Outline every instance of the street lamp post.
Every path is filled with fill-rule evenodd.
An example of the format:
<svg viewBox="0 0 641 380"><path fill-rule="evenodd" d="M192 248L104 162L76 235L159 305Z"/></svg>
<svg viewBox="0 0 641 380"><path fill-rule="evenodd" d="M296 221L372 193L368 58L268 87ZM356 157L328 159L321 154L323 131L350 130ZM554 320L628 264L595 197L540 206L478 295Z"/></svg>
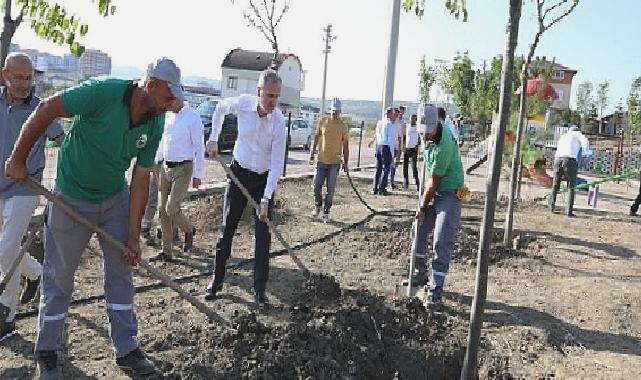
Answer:
<svg viewBox="0 0 641 380"><path fill-rule="evenodd" d="M322 93L320 109L320 118L324 117L325 113L326 86L327 73L328 55L331 51L331 42L335 40L337 37L332 35L332 24L328 24L323 30L325 33L324 41L325 43L325 49L323 50L324 56L324 71L323 78Z"/></svg>

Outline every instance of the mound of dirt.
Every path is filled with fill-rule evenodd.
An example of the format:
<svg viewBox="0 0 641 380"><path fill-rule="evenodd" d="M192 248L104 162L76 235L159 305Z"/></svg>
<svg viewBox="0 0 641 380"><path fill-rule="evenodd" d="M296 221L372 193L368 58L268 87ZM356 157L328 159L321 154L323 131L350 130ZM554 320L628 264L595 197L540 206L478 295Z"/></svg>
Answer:
<svg viewBox="0 0 641 380"><path fill-rule="evenodd" d="M212 326L208 329L181 320L174 325L179 329L161 338L151 337L152 341L146 343L154 356L163 357L166 350L172 361L163 363L164 378L197 379L203 378L266 379L412 379L457 377L462 365L466 332L459 319L424 307L418 299L403 299L391 301L362 290L342 290L331 276L315 275L300 285L302 289L288 308L288 322L283 325L267 326L261 322L261 317L251 312L241 313L233 319L235 330ZM319 298L325 302L316 302Z"/></svg>

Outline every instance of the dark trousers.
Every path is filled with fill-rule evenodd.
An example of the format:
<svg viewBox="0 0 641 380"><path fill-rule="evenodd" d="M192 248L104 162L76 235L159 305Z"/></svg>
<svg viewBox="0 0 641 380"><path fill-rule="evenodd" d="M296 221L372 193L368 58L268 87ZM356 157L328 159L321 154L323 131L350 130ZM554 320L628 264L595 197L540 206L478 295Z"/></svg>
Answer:
<svg viewBox="0 0 641 380"><path fill-rule="evenodd" d="M221 233L216 246L215 270L213 282L213 286L219 286L224 281L226 262L231 253L233 237L248 201L236 184L232 180L228 180L225 196ZM259 291L265 291L266 284L269 274L269 259L271 236L267 224L259 220L254 211L253 213L255 222L255 253L254 276L254 290ZM267 173L258 174L243 168L234 160L230 167L232 171L258 204L261 201L267 180ZM268 205L268 217L271 218L273 207L273 196Z"/></svg>
<svg viewBox="0 0 641 380"><path fill-rule="evenodd" d="M406 148L404 154L403 166L403 170L404 182L406 187L409 185L408 166L411 162L413 173L414 180L418 189L419 187L419 181L417 165L418 149L417 147L413 148Z"/></svg>
<svg viewBox="0 0 641 380"><path fill-rule="evenodd" d="M568 194L568 198L566 204L566 215L572 215L573 211L573 206L575 195L575 189L578 170L578 165L576 159L565 157L555 159L553 166L554 175L553 176L553 185L552 192L550 195L549 205L552 210L555 205L557 195L559 191L561 182L564 178L567 180Z"/></svg>
<svg viewBox="0 0 641 380"><path fill-rule="evenodd" d="M632 206L631 207L631 211L632 213L636 213L638 211L639 207L641 204L641 176L640 178L640 185L638 194Z"/></svg>
<svg viewBox="0 0 641 380"><path fill-rule="evenodd" d="M376 150L376 156L377 164L375 177L374 182L374 192L377 193L381 192L386 191L387 183L388 176L390 171L390 166L392 162L392 154L389 146L385 145L377 145Z"/></svg>

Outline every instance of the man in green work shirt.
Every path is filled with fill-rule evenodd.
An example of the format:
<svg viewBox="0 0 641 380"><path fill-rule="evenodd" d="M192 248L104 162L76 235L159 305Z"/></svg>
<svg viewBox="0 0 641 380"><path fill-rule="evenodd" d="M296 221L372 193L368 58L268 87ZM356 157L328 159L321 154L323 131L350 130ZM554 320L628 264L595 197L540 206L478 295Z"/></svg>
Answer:
<svg viewBox="0 0 641 380"><path fill-rule="evenodd" d="M459 151L455 140L450 130L438 121L438 112L435 106L427 104L421 104L418 109L419 121L419 130L428 144L424 152L426 176L425 189L421 204L416 214L416 218L419 224L417 230L416 269L415 273L420 277L426 272L427 250L427 237L433 231L433 239L432 272L430 282L426 287L432 302L440 302L442 298L444 280L447 272L460 226L461 210L461 204L458 195L458 190L464 187L464 175Z"/></svg>
<svg viewBox="0 0 641 380"><path fill-rule="evenodd" d="M169 58L161 58L148 66L145 78L138 83L110 77L94 78L43 101L25 123L5 167L6 176L18 182L24 181L27 176L25 161L33 145L56 117L73 117L73 123L59 153L55 193L70 207L126 245L129 249L125 252L119 251L100 238L104 261L104 276L106 307L117 365L137 376L154 373L153 363L146 359L136 342L137 322L133 307L134 288L132 277L132 266L136 265L140 257L139 239L141 222L148 196L149 175L154 165L155 154L163 131L164 114L175 99L183 99L179 68ZM90 230L77 222L53 205L49 203L45 227L45 254L42 279L42 295L39 318L39 331L35 349L40 377L47 379L62 379L62 374L58 364L56 351L60 351L65 318L72 296L75 270L92 234ZM125 174L135 157L130 190L127 186Z"/></svg>

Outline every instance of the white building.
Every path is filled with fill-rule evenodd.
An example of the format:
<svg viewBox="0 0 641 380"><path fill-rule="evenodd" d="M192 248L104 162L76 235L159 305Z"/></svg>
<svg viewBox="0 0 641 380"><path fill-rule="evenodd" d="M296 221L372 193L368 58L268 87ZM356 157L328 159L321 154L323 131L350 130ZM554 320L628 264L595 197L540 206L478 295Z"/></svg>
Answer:
<svg viewBox="0 0 641 380"><path fill-rule="evenodd" d="M80 77L85 78L111 74L111 59L108 54L99 50L91 49L87 49L79 59L79 65Z"/></svg>
<svg viewBox="0 0 641 380"><path fill-rule="evenodd" d="M223 98L237 96L243 94L255 94L260 73L271 66L273 53L251 51L238 48L229 52L224 59L222 65L222 83L221 94ZM282 86L279 106L284 114L291 112L293 117L300 115L300 93L304 88L304 75L299 58L293 54L279 54L277 58L277 70L282 80Z"/></svg>

